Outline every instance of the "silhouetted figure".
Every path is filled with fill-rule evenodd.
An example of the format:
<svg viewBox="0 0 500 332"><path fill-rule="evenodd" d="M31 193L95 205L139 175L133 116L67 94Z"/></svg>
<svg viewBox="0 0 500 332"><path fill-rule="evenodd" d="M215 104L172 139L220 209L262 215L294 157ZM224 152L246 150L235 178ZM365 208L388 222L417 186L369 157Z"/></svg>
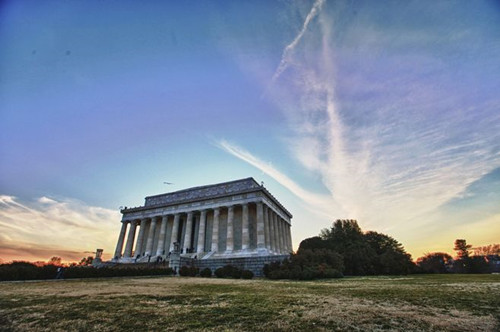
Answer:
<svg viewBox="0 0 500 332"><path fill-rule="evenodd" d="M63 279L64 268L62 267L58 267L56 277L56 279Z"/></svg>

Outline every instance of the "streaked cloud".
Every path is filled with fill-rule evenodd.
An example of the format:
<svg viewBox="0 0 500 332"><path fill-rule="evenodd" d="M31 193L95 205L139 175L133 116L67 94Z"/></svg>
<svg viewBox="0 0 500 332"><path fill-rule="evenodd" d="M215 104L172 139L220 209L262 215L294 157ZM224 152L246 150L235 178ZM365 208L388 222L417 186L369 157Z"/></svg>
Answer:
<svg viewBox="0 0 500 332"><path fill-rule="evenodd" d="M111 255L119 228L120 212L99 207L89 206L83 202L68 198L58 199L46 197L41 197L34 201L24 203L15 197L7 195L0 195L0 258L7 260L5 257L16 259L39 260L45 260L53 256L61 256L64 260L71 261L89 255L88 251L93 251L97 248L104 248L107 255Z"/></svg>
<svg viewBox="0 0 500 332"><path fill-rule="evenodd" d="M416 243L423 239L428 222L442 216L442 206L466 194L468 186L500 166L500 98L489 88L499 80L490 74L494 56L480 51L484 46L497 53L500 48L493 46L494 37L480 25L469 27L460 22L461 10L444 19L437 18L434 11L421 4L401 5L405 10L397 20L387 21L381 18L384 14L367 4L349 6L338 3L317 1L298 26L303 27L283 50L281 60L269 82L261 83L266 90L265 97L279 107L285 116L291 133L288 140L290 154L306 169L319 175L335 203L331 218L357 218L365 228L387 231ZM261 169L262 165L243 153L227 148L228 152ZM482 66L470 60L479 57L486 63ZM421 17L412 16L415 11L423 12ZM475 50L469 47L476 42Z"/></svg>
<svg viewBox="0 0 500 332"><path fill-rule="evenodd" d="M246 162L260 170L271 177L309 205L312 211L327 216L331 214L334 202L331 197L311 192L303 188L289 177L268 163L261 160L246 150L225 140L216 141L217 146L232 155Z"/></svg>
<svg viewBox="0 0 500 332"><path fill-rule="evenodd" d="M362 81L350 86L349 77L344 76L339 65L348 65L362 55L373 63L379 60L378 68L386 66L383 57L377 58L365 53L359 54L350 47L346 48L335 37L335 29L342 29L350 43L351 26L341 26L337 21L343 13L333 14L331 8L317 13L318 19L310 33L305 35L303 28L284 52L288 57L287 66L293 69L286 79L293 83L287 86L275 81L276 103L282 107L294 131L292 153L303 166L320 173L324 183L341 209L337 211L340 215L357 218L373 227L392 228L401 223L423 223L418 217L438 208L464 191L467 186L500 165L500 157L491 153L493 148L498 150L500 118L489 100L479 101L466 106L461 104L461 96L441 89L436 91L435 84L448 84L449 74L443 76L443 67L431 50L416 52L411 56L424 64L427 71L435 71L431 82L419 71L410 71L411 63L402 61L407 57L406 53L390 49L395 45L429 44L429 37L418 39L425 31L413 31L413 39L406 40L406 33L397 32L391 36L381 25L367 24L354 26L370 27L360 35L373 37L374 41L361 47L387 43L388 57L395 60L383 75L374 80L379 73L369 68L367 73L354 72ZM366 99L353 100L345 97L347 91L362 91L365 87L377 86L378 97L384 96L383 101ZM310 24L311 12L304 21L304 28ZM483 132L474 129L480 121ZM287 50L291 44L297 51L292 53ZM483 122L483 116L488 116L489 124ZM464 34L454 33L455 39ZM412 83L401 86L401 81ZM353 58L343 58L347 53ZM283 103L283 95L289 96ZM276 72L280 72L281 63Z"/></svg>
<svg viewBox="0 0 500 332"><path fill-rule="evenodd" d="M292 53L300 41L307 29L310 23L318 14L321 9L322 5L324 4L325 0L316 0L306 18L300 31L296 36L293 41L284 48L282 55L281 60L273 76L272 81L274 81L278 79L280 75L284 72L290 63L292 59Z"/></svg>

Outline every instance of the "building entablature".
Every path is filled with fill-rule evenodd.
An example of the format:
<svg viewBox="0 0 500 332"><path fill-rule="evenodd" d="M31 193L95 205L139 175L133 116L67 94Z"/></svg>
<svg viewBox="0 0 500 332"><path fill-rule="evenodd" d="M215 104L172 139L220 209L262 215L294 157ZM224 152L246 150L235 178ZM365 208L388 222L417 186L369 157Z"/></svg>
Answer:
<svg viewBox="0 0 500 332"><path fill-rule="evenodd" d="M144 206L122 209L123 220L128 220L138 218L147 218L167 214L182 213L204 209L212 209L218 207L226 207L226 204L233 205L257 202L262 201L290 224L292 215L266 188L259 184L251 177L249 178L217 184L191 188L174 192L146 197Z"/></svg>
<svg viewBox="0 0 500 332"><path fill-rule="evenodd" d="M228 208L228 207L255 203L262 202L289 224L291 224L291 217L276 204L273 199L270 198L261 190L252 192L222 197L200 201L200 200L179 204L175 204L163 206L147 206L125 209L122 210L123 216L122 221L131 221L141 219L145 219L191 212L195 211L199 212L206 210L220 208Z"/></svg>

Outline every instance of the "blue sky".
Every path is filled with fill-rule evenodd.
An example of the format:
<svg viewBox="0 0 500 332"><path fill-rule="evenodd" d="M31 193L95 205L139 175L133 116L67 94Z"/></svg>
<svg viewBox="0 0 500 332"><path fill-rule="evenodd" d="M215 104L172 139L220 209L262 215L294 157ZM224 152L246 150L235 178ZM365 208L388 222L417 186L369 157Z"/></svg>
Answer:
<svg viewBox="0 0 500 332"><path fill-rule="evenodd" d="M499 242L500 236L500 41L500 6L497 1L412 2L387 1L382 4L369 1L212 1L188 2L84 1L3 1L0 5L0 200L0 259L9 260L17 257L42 258L58 254L68 259L83 256L82 252L101 247L111 253L120 229L118 206L140 206L147 195L251 176L260 181L293 213L293 237L295 248L305 237L314 236L338 218L357 218L363 229L385 232L402 242L415 258L428 251L451 251L454 239L463 237L476 246ZM163 181L176 183L167 188Z"/></svg>

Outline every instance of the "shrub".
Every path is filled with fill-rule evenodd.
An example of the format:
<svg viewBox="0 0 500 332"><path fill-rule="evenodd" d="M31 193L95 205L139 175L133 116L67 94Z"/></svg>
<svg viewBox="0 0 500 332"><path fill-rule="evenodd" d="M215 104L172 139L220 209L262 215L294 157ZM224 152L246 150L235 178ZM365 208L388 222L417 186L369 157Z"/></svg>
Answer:
<svg viewBox="0 0 500 332"><path fill-rule="evenodd" d="M248 270L243 270L241 273L241 278L246 279L252 279L254 277L254 273L252 271Z"/></svg>
<svg viewBox="0 0 500 332"><path fill-rule="evenodd" d="M231 265L224 265L226 266L216 269L215 273L216 277L221 278L232 278L237 279L241 278L241 273L242 271L238 268Z"/></svg>
<svg viewBox="0 0 500 332"><path fill-rule="evenodd" d="M206 278L210 278L212 275L212 270L210 268L206 268L202 270L201 269L200 276Z"/></svg>
<svg viewBox="0 0 500 332"><path fill-rule="evenodd" d="M223 278L225 277L224 268L220 267L222 268L217 268L215 271L215 276L218 278Z"/></svg>
<svg viewBox="0 0 500 332"><path fill-rule="evenodd" d="M180 267L179 271L179 275L182 276L188 276L189 274L189 270L190 270L188 266L184 266Z"/></svg>
<svg viewBox="0 0 500 332"><path fill-rule="evenodd" d="M199 270L197 267L182 266L179 270L179 274L182 276L189 276L194 277L198 274Z"/></svg>
<svg viewBox="0 0 500 332"><path fill-rule="evenodd" d="M230 273L230 277L234 279L240 279L242 275L242 270L238 269L240 268L233 267L233 268Z"/></svg>
<svg viewBox="0 0 500 332"><path fill-rule="evenodd" d="M321 249L314 251L309 249L305 249L296 254L292 254L291 259L286 259L281 262L275 262L265 265L263 271L265 276L270 279L284 279L307 280L326 278L341 278L343 275L338 268L343 268L342 257L336 253L325 249Z"/></svg>
<svg viewBox="0 0 500 332"><path fill-rule="evenodd" d="M105 277L128 276L159 275L171 275L175 272L171 268L157 267L152 268L146 267L124 267L120 266L112 267L107 266L98 268L90 266L73 266L64 268L63 278L67 279L74 278L90 278ZM49 264L41 267L27 262L15 262L13 263L0 265L0 281L13 280L29 280L52 279L56 277L58 266Z"/></svg>

